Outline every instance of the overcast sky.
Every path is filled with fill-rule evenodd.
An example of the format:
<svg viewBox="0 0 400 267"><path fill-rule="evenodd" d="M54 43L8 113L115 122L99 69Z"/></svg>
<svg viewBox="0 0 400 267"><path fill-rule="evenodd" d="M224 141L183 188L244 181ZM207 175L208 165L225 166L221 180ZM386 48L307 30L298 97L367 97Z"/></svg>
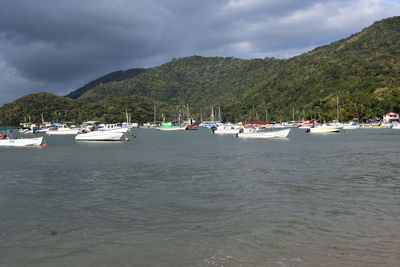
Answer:
<svg viewBox="0 0 400 267"><path fill-rule="evenodd" d="M29 93L45 91L60 95L64 95L92 80L113 71L135 67L151 67L165 63L174 58L194 55L209 56L230 56L242 58L262 58L267 57L288 58L308 51L314 48L348 36L360 31L377 20L393 16L400 15L400 0L0 0L0 105L4 104Z"/></svg>

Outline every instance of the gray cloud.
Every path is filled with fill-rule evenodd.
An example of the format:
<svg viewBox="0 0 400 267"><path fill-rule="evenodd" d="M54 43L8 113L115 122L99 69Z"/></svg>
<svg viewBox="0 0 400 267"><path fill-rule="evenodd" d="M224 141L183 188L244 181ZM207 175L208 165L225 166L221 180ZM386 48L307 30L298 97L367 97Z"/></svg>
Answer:
<svg viewBox="0 0 400 267"><path fill-rule="evenodd" d="M400 4L394 0L219 0L114 0L57 0L1 0L0 5L0 105L25 94L40 91L47 91L59 94L65 94L93 79L112 71L134 67L149 67L164 63L172 58L192 55L215 56L232 56L246 58L274 56L280 58L290 57L347 36L368 26L374 21L399 14Z"/></svg>

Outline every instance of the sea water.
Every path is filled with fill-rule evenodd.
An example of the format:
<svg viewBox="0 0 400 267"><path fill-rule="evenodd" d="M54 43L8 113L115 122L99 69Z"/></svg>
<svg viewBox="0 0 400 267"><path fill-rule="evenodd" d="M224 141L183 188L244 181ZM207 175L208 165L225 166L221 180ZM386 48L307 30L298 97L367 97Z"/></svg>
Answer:
<svg viewBox="0 0 400 267"><path fill-rule="evenodd" d="M0 148L0 266L237 266L400 266L400 133L390 129L357 130L328 134L311 134L295 128L287 139L245 140L231 136L214 135L207 130L167 132L136 128L129 142L76 142L73 136L46 136L48 147L34 148Z"/></svg>

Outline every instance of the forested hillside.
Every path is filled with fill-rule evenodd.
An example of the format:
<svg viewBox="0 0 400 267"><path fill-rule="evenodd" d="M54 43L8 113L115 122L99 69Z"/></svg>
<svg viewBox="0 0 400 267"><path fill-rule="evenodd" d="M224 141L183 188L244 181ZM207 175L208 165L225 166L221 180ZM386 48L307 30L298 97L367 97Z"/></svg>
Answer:
<svg viewBox="0 0 400 267"><path fill-rule="evenodd" d="M140 95L145 96L161 101L170 103L175 105L189 103L198 107L205 105L230 92L234 89L244 91L265 79L269 70L274 70L285 61L270 58L247 60L232 58L193 56L174 60L158 67L153 68L133 78L117 82L113 82L102 84L83 94L80 99L94 101L108 97L113 96Z"/></svg>
<svg viewBox="0 0 400 267"><path fill-rule="evenodd" d="M168 114L173 111L164 103L154 101L144 97L138 96L116 97L105 100L101 100L96 102L89 102L82 100L73 100L68 98L47 93L37 93L22 97L11 103L4 105L0 110L0 125L19 125L20 122L41 122L42 114L45 121L59 121L71 123L80 123L90 120L96 120L108 122L121 122L126 120L126 111L131 114L132 119L140 122L153 121L154 116L153 109L155 105L160 113Z"/></svg>
<svg viewBox="0 0 400 267"><path fill-rule="evenodd" d="M65 96L70 98L75 99L79 97L83 94L92 89L104 83L108 83L118 81L129 79L135 77L135 76L140 74L147 70L148 69L140 68L132 68L132 69L116 71L105 75L95 80L90 82L82 87L72 92Z"/></svg>

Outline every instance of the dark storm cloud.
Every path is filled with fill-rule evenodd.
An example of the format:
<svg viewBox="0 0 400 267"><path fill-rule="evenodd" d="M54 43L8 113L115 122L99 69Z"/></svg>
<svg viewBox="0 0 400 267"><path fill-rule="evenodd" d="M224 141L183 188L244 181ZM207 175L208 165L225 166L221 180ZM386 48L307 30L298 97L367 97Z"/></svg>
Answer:
<svg viewBox="0 0 400 267"><path fill-rule="evenodd" d="M400 10L399 4L391 0L334 0L328 1L314 0L128 0L0 0L0 105L30 92L43 91L65 94L91 80L112 71L134 67L148 67L164 63L174 57L190 56L195 54L206 56L232 56L246 58L274 56L282 58L300 54L317 46L326 44L360 30L378 19L398 14Z"/></svg>

